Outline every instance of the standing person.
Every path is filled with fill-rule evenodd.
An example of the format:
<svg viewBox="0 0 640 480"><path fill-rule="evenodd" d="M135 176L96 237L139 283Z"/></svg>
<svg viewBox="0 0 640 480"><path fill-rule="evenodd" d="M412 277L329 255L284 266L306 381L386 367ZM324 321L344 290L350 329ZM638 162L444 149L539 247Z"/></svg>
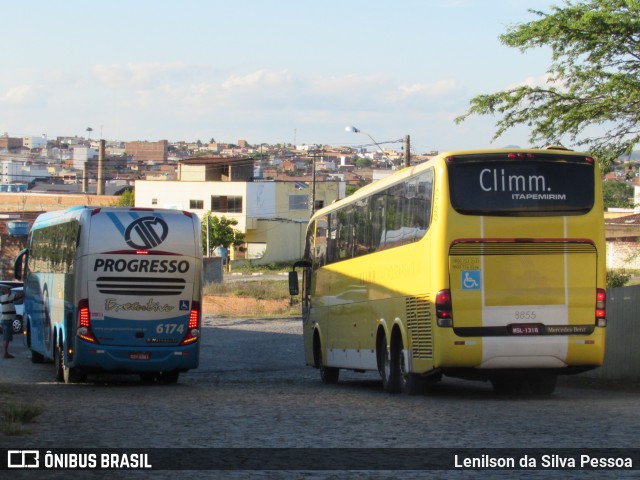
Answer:
<svg viewBox="0 0 640 480"><path fill-rule="evenodd" d="M4 285L6 286L2 286L2 294L0 297L0 302L2 310L3 349L3 358L8 359L14 358L15 357L8 352L9 344L13 338L13 331L12 324L16 317L16 314L14 300L21 297L23 293L11 294L11 287Z"/></svg>

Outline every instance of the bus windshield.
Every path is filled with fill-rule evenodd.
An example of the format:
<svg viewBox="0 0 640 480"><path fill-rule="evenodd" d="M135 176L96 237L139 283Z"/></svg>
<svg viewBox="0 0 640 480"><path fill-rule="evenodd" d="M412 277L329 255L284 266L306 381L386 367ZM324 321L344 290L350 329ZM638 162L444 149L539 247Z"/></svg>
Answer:
<svg viewBox="0 0 640 480"><path fill-rule="evenodd" d="M504 156L475 154L467 156L457 156L447 162L449 177L451 202L454 209L462 214L508 216L577 215L589 212L594 204L594 166L582 157L555 155L537 156L533 159L508 159Z"/></svg>

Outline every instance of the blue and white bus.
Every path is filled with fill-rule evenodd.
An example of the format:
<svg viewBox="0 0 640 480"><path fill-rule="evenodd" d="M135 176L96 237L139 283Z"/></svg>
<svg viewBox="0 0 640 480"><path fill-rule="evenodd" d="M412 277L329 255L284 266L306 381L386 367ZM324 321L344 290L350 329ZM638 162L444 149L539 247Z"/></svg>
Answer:
<svg viewBox="0 0 640 480"><path fill-rule="evenodd" d="M89 373L110 372L138 373L145 382L176 383L180 373L198 367L200 344L202 279L201 223L196 215L176 210L113 207L103 208L76 207L40 215L31 228L26 249L19 253L15 263L16 278L24 280L24 328L33 363L54 360L56 379L67 383L83 381Z"/></svg>

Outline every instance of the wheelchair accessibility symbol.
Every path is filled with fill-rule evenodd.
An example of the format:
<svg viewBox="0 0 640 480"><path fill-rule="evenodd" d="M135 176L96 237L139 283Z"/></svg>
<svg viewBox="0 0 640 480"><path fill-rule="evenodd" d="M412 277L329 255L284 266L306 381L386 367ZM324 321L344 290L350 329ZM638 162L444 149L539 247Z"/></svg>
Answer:
<svg viewBox="0 0 640 480"><path fill-rule="evenodd" d="M462 290L480 290L480 282L481 274L480 270L463 270L461 273L462 276L461 279Z"/></svg>

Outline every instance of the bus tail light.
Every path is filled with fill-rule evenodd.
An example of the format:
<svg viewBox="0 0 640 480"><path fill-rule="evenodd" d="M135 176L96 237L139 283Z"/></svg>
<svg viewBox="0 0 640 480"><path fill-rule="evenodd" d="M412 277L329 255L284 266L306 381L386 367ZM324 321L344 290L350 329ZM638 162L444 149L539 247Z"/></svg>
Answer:
<svg viewBox="0 0 640 480"><path fill-rule="evenodd" d="M607 323L606 316L606 291L603 289L596 289L596 308L595 312L596 322L596 326L601 327L606 327Z"/></svg>
<svg viewBox="0 0 640 480"><path fill-rule="evenodd" d="M436 309L437 325L441 327L453 327L452 318L452 309L451 294L450 290L446 289L439 291L436 295Z"/></svg>
<svg viewBox="0 0 640 480"><path fill-rule="evenodd" d="M200 323L201 313L200 306L199 302L194 301L190 312L187 332L182 341L181 340L181 345L187 345L195 342L198 340L200 333Z"/></svg>
<svg viewBox="0 0 640 480"><path fill-rule="evenodd" d="M77 330L76 331L77 336L82 339L91 343L98 343L97 339L92 331L91 326L91 316L89 306L88 299L81 299L78 305Z"/></svg>

